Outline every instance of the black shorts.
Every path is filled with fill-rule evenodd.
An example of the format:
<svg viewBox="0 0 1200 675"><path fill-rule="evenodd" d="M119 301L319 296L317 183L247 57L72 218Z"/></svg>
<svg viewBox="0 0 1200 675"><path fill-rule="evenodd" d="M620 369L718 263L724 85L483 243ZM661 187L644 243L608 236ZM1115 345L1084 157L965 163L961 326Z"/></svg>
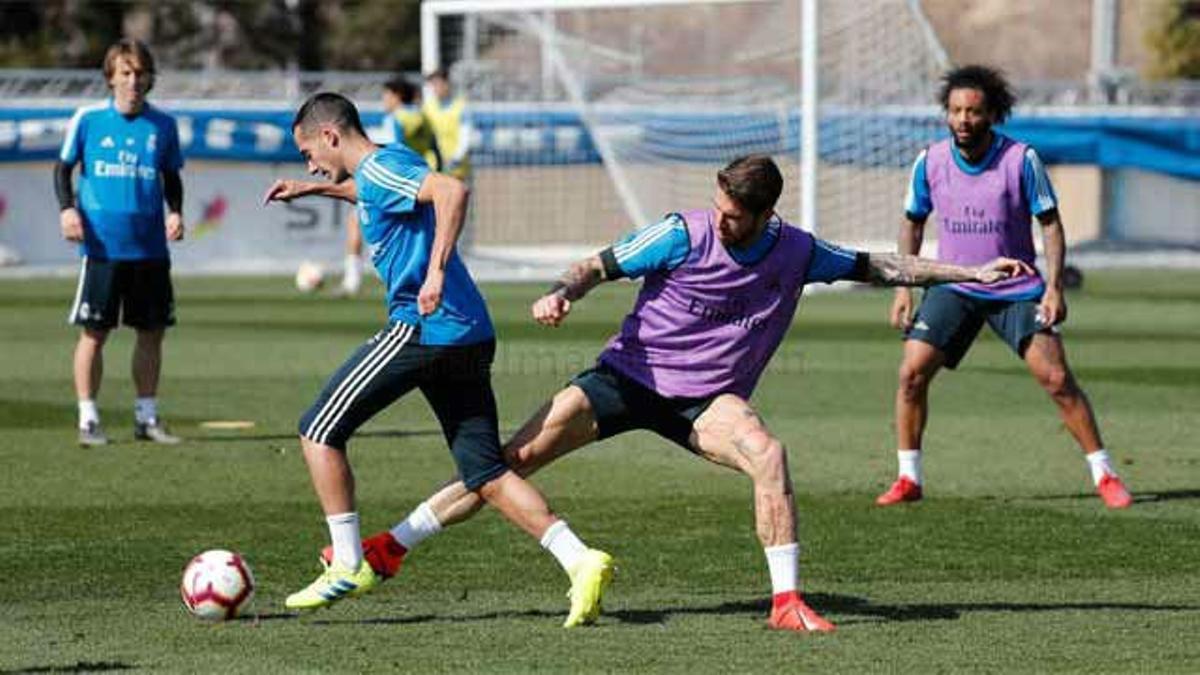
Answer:
<svg viewBox="0 0 1200 675"><path fill-rule="evenodd" d="M490 380L490 370L495 350L495 341L463 346L432 346L419 344L420 327L394 321L357 349L329 380L316 400L300 419L299 433L312 441L343 450L354 431L378 412L415 388L419 388L438 418L462 480L468 489L475 490L507 471L499 440L497 408Z"/></svg>
<svg viewBox="0 0 1200 675"><path fill-rule="evenodd" d="M143 330L155 330L175 325L173 289L170 276L170 259L132 260L99 260L84 256L81 263L81 269L75 297L68 320L72 324L94 329L107 330L116 327L119 318L124 325Z"/></svg>
<svg viewBox="0 0 1200 675"><path fill-rule="evenodd" d="M1019 357L1023 355L1031 337L1038 332L1057 330L1042 325L1037 318L1038 302L1033 300L992 300L972 297L941 286L934 286L926 290L912 325L905 335L906 339L918 340L934 346L945 355L947 368L954 369L963 358L985 322Z"/></svg>
<svg viewBox="0 0 1200 675"><path fill-rule="evenodd" d="M708 407L716 397L694 398L671 398L665 397L603 363L599 363L594 367L574 377L571 382L584 392L593 410L598 429L598 438L603 439L636 429L650 430L690 451L696 451L689 442L694 422Z"/></svg>

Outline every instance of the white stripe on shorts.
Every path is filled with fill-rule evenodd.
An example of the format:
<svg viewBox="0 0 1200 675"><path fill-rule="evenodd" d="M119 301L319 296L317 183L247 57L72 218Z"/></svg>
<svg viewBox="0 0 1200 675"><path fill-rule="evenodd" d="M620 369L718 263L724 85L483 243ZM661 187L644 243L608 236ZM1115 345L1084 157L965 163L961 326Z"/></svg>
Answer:
<svg viewBox="0 0 1200 675"><path fill-rule="evenodd" d="M318 443L325 444L329 434L345 414L356 397L362 390L405 345L416 327L398 322L392 329L355 367L340 384L321 409L305 432L305 436Z"/></svg>
<svg viewBox="0 0 1200 675"><path fill-rule="evenodd" d="M83 291L85 284L88 257L84 255L81 260L81 265L76 293L67 321L68 324L74 324L78 317L78 312L80 308L82 299Z"/></svg>

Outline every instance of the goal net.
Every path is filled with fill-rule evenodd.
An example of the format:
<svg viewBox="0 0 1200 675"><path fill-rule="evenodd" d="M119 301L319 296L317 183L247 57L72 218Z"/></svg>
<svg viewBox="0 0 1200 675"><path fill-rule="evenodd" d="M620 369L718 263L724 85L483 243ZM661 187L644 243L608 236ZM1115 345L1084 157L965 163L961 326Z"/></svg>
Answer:
<svg viewBox="0 0 1200 675"><path fill-rule="evenodd" d="M706 207L711 202L717 169L747 152L772 154L785 175L785 191L777 209L783 217L835 241L858 244L894 240L910 164L941 127L931 102L944 58L915 0L816 0L817 97L806 109L802 94L803 64L802 0L485 0L434 0L423 4L423 58L425 69L447 68L457 89L468 97L472 130L473 195L472 242L476 255L554 256L604 244L631 227L652 222L671 210ZM815 195L815 219L803 223L802 110L816 109L818 158L809 193Z"/></svg>

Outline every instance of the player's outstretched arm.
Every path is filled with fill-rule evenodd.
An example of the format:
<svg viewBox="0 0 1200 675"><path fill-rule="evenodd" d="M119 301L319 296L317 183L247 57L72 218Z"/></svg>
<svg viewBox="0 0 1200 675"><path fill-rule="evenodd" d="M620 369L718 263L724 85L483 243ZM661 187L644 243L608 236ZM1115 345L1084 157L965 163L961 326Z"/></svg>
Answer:
<svg viewBox="0 0 1200 675"><path fill-rule="evenodd" d="M582 298L594 287L607 280L604 265L599 255L594 255L571 265L545 295L538 299L532 307L533 318L538 322L550 326L559 326L570 311L572 302Z"/></svg>
<svg viewBox="0 0 1200 675"><path fill-rule="evenodd" d="M273 201L289 202L295 199L308 196L321 196L339 199L350 202L357 202L357 191L355 182L351 177L337 183L293 180L289 179L277 179L268 189L263 197L263 206Z"/></svg>
<svg viewBox="0 0 1200 675"><path fill-rule="evenodd" d="M995 283L1012 277L1034 274L1033 267L1021 261L1002 257L980 266L965 267L905 254L869 253L867 265L867 280L872 283L885 286L923 286L951 282L970 282Z"/></svg>

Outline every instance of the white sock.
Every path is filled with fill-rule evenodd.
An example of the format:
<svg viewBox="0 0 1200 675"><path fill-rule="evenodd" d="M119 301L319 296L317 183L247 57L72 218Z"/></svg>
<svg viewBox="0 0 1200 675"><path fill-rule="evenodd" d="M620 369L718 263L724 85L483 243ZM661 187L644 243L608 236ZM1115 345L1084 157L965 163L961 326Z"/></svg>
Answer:
<svg viewBox="0 0 1200 675"><path fill-rule="evenodd" d="M1094 484L1099 485L1100 481L1106 475L1117 476L1111 465L1110 457L1105 449L1100 449L1085 455L1089 466Z"/></svg>
<svg viewBox="0 0 1200 675"><path fill-rule="evenodd" d="M766 547L764 551L766 555L774 595L785 592L796 591L798 587L798 565L800 548L797 542L771 547Z"/></svg>
<svg viewBox="0 0 1200 675"><path fill-rule="evenodd" d="M95 401L90 399L78 400L79 428L84 429L91 423L99 423L100 419L98 409Z"/></svg>
<svg viewBox="0 0 1200 675"><path fill-rule="evenodd" d="M360 256L353 254L346 254L344 261L344 269L342 281L342 288L349 291L356 291L361 287L362 271L362 262Z"/></svg>
<svg viewBox="0 0 1200 675"><path fill-rule="evenodd" d="M141 424L147 424L153 421L157 418L157 405L155 397L139 397L135 399L134 409L136 421Z"/></svg>
<svg viewBox="0 0 1200 675"><path fill-rule="evenodd" d="M351 570L357 570L363 559L358 513L354 512L343 513L326 516L333 546L333 556L335 560Z"/></svg>
<svg viewBox="0 0 1200 675"><path fill-rule="evenodd" d="M407 550L411 550L428 537L439 532L443 529L428 502L421 502L405 519L390 530L392 537Z"/></svg>
<svg viewBox="0 0 1200 675"><path fill-rule="evenodd" d="M899 476L907 477L917 485L922 485L921 450L898 450L897 454L899 469Z"/></svg>
<svg viewBox="0 0 1200 675"><path fill-rule="evenodd" d="M561 566L569 573L588 549L579 538L574 534L565 521L558 520L546 530L540 542L542 547L550 552L558 561Z"/></svg>

